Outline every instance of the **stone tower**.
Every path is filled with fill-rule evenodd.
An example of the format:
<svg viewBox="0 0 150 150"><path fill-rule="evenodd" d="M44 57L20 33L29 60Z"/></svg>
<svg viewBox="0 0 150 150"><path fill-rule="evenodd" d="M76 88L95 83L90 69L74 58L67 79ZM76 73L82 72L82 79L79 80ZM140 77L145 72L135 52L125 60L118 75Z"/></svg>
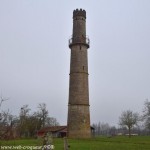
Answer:
<svg viewBox="0 0 150 150"><path fill-rule="evenodd" d="M90 122L89 103L89 97L88 76L88 67L87 50L89 47L89 40L86 35L86 11L81 9L79 10L77 9L73 11L73 34L71 38L69 40L69 48L71 49L71 53L70 74L69 93L68 114L68 137L73 138L90 138L91 136Z"/></svg>

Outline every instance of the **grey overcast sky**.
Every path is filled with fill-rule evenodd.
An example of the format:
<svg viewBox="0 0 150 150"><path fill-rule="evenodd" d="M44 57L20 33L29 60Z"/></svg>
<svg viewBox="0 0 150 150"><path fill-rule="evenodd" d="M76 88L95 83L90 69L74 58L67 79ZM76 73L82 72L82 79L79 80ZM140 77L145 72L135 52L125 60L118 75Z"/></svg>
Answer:
<svg viewBox="0 0 150 150"><path fill-rule="evenodd" d="M3 97L9 97L9 101L3 102L2 109L5 110L9 109L13 115L18 115L20 108L27 103L32 110L35 111L39 103L46 103L50 116L55 117L63 126L67 121L67 110L68 98L69 80L70 50L68 47L68 40L72 32L72 14L74 9L79 8L85 9L87 13L87 35L89 35L91 42L90 49L88 50L90 103L91 123L95 123L99 121L103 122L107 122L111 125L117 125L119 116L123 110L132 110L141 114L145 99L150 99L150 0L63 0L0 0L0 92Z"/></svg>

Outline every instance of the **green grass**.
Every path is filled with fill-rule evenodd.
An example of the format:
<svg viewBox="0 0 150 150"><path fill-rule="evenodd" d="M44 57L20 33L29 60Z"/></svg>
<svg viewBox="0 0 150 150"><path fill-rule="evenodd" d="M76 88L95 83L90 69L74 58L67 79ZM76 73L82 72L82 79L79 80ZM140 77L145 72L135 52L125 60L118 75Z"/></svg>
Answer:
<svg viewBox="0 0 150 150"><path fill-rule="evenodd" d="M129 138L128 137L118 136L119 137L114 137L110 138L106 137L98 137L90 139L68 139L68 142L70 146L70 150L150 150L150 136L137 136ZM0 140L0 145L12 145L16 146L20 145L25 146L33 146L42 145L42 140L40 139L22 139L20 140L1 141ZM63 139L59 138L54 138L53 143L55 147L55 150L63 150Z"/></svg>

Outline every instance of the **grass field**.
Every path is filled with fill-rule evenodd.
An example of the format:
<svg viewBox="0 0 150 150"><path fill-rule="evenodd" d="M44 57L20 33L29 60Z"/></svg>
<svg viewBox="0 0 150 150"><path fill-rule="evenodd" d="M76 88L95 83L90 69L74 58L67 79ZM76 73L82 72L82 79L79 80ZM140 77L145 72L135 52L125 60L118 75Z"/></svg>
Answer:
<svg viewBox="0 0 150 150"><path fill-rule="evenodd" d="M70 146L69 150L150 150L150 136L139 136L131 137L131 138L120 136L122 137L117 136L119 137L114 137L110 138L106 137L100 137L89 139L82 139L78 140L72 139L68 139L68 142ZM16 146L20 145L24 146L41 146L42 144L42 140L40 139L22 139L20 140L1 141L0 142L0 149L2 149L4 145L7 146ZM53 145L55 146L55 150L63 150L63 139L59 138L54 138L53 141ZM26 149L28 149L30 148L26 147Z"/></svg>

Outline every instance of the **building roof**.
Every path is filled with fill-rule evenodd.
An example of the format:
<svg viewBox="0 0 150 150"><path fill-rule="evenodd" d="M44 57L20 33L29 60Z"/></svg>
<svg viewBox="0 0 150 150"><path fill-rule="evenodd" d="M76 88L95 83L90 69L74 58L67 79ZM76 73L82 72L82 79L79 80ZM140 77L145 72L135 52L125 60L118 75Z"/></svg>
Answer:
<svg viewBox="0 0 150 150"><path fill-rule="evenodd" d="M49 126L51 127L46 127L39 130L38 133L42 133L45 132L43 133L48 132L59 132L57 131L63 132L67 132L67 126ZM91 125L91 129L93 130L94 129Z"/></svg>
<svg viewBox="0 0 150 150"><path fill-rule="evenodd" d="M64 130L65 131L66 130L67 132L67 126L49 126L51 127L46 127L39 130L38 133L48 132L52 132L63 131Z"/></svg>

